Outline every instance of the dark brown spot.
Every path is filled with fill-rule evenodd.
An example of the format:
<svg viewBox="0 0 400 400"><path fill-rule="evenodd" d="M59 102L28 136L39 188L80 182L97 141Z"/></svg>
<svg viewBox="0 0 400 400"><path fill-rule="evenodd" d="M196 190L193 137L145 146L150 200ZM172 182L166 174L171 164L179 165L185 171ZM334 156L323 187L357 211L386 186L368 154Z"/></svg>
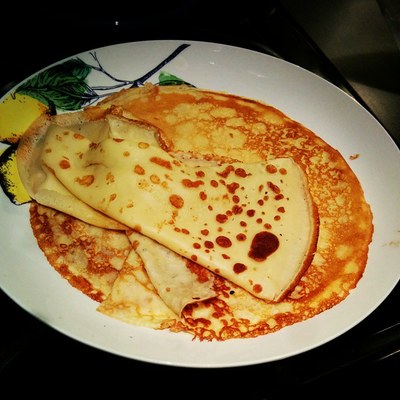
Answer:
<svg viewBox="0 0 400 400"><path fill-rule="evenodd" d="M264 261L266 258L277 250L279 246L279 240L276 235L270 232L264 231L256 234L253 239L251 244L250 249L248 256L256 261Z"/></svg>
<svg viewBox="0 0 400 400"><path fill-rule="evenodd" d="M241 206L235 205L232 208L232 210L233 214L237 215L242 213L243 212L243 208Z"/></svg>
<svg viewBox="0 0 400 400"><path fill-rule="evenodd" d="M170 161L162 159L163 158L156 157L152 157L151 156L150 161L160 166L167 168L167 169L172 170L172 166L170 162Z"/></svg>
<svg viewBox="0 0 400 400"><path fill-rule="evenodd" d="M211 186L215 187L215 188L219 186L218 182L215 180L211 180L210 182Z"/></svg>
<svg viewBox="0 0 400 400"><path fill-rule="evenodd" d="M236 235L236 239L239 241L245 241L247 237L246 236L244 233L240 233Z"/></svg>
<svg viewBox="0 0 400 400"><path fill-rule="evenodd" d="M70 162L68 160L64 160L64 159L60 161L59 164L60 168L62 169L66 169L70 168Z"/></svg>
<svg viewBox="0 0 400 400"><path fill-rule="evenodd" d="M248 175L244 169L242 168L237 168L235 171L235 173L236 175L244 178L245 177Z"/></svg>
<svg viewBox="0 0 400 400"><path fill-rule="evenodd" d="M217 222L221 223L225 223L227 221L228 217L227 215L223 214L217 214L216 217Z"/></svg>
<svg viewBox="0 0 400 400"><path fill-rule="evenodd" d="M230 173L230 172L234 171L234 167L232 165L228 165L225 169L224 171L217 173L218 175L224 177L222 178L227 178L227 177Z"/></svg>
<svg viewBox="0 0 400 400"><path fill-rule="evenodd" d="M220 247L227 248L228 248L232 246L232 243L230 239L225 236L219 236L216 238L216 242Z"/></svg>
<svg viewBox="0 0 400 400"><path fill-rule="evenodd" d="M204 184L204 182L200 180L194 181L189 180L191 179L184 179L183 178L182 183L185 187L192 188L197 188L199 186Z"/></svg>
<svg viewBox="0 0 400 400"><path fill-rule="evenodd" d="M233 182L229 184L228 183L227 188L229 193L234 194L237 189L238 189L240 185L238 183L234 182Z"/></svg>
<svg viewBox="0 0 400 400"><path fill-rule="evenodd" d="M139 165L135 165L134 170L135 173L139 175L144 175L145 173L145 172L144 168Z"/></svg>
<svg viewBox="0 0 400 400"><path fill-rule="evenodd" d="M255 284L253 287L253 291L256 293L261 293L262 291L262 286L259 284Z"/></svg>
<svg viewBox="0 0 400 400"><path fill-rule="evenodd" d="M204 245L207 249L211 249L214 248L214 243L210 241L206 241L205 240Z"/></svg>
<svg viewBox="0 0 400 400"><path fill-rule="evenodd" d="M240 263L235 263L233 267L234 272L237 274L244 272L247 268L244 264Z"/></svg>
<svg viewBox="0 0 400 400"><path fill-rule="evenodd" d="M169 197L169 200L172 206L179 209L183 207L184 203L184 201L182 197L178 195L174 194Z"/></svg>
<svg viewBox="0 0 400 400"><path fill-rule="evenodd" d="M273 183L269 181L270 182L267 182L268 187L275 193L278 194L280 193L280 189L279 186L278 186Z"/></svg>
<svg viewBox="0 0 400 400"><path fill-rule="evenodd" d="M270 173L276 173L277 171L277 170L276 166L269 164L266 167L266 171Z"/></svg>
<svg viewBox="0 0 400 400"><path fill-rule="evenodd" d="M89 186L93 183L95 179L93 175L86 175L80 178L78 177L74 180L79 184L83 186L89 187L87 186Z"/></svg>

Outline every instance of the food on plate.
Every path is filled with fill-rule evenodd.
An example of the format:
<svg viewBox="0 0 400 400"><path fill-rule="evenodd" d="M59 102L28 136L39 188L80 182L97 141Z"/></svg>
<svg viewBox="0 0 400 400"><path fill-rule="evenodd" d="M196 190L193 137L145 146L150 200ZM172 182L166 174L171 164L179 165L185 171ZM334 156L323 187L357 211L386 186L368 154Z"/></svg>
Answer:
<svg viewBox="0 0 400 400"><path fill-rule="evenodd" d="M216 297L217 293L214 284L213 274L207 273L189 261L149 238L134 231L129 231L128 236L133 246L129 257L132 265L141 267L142 275L138 277L137 269L124 269L118 276L107 299L98 306L99 311L112 317L120 319L132 324L154 327L173 327L181 317L184 309L187 305Z"/></svg>
<svg viewBox="0 0 400 400"><path fill-rule="evenodd" d="M34 160L32 170L45 169L54 181L78 201L112 219L151 238L179 254L219 274L244 288L254 295L266 300L277 301L284 297L309 265L315 250L318 228L318 217L308 189L307 179L301 168L290 158L282 158L261 162L198 162L192 157L188 163L183 156L172 155L155 143L154 135L150 139L136 130L131 131L131 121L108 113L100 130L103 134L93 139L83 126L69 128L51 123L45 134L37 153L39 162ZM74 211L80 213L82 220L87 217L86 211L74 206Z"/></svg>
<svg viewBox="0 0 400 400"><path fill-rule="evenodd" d="M18 146L17 161L18 170L21 180L29 195L39 203L53 208L79 218L83 216L86 221L96 226L114 229L124 229L124 226L112 219L90 207L78 198L72 195L59 181L48 167L41 162L43 151L44 141L47 135L60 135L66 126L73 128L76 126L80 129L84 129L87 135L95 137L101 134L104 129L101 119L103 113L90 110L86 113L77 113L63 114L56 116L57 124L52 124L52 118L47 114L40 115L28 129L22 137ZM132 128L142 129L141 124L135 124L131 123Z"/></svg>
<svg viewBox="0 0 400 400"><path fill-rule="evenodd" d="M30 209L30 222L39 246L46 256L52 266L75 287L94 300L100 302L104 300L111 290L112 286L120 271L125 264L132 246L124 231L120 231L112 229L103 229L52 208L44 206L36 202L32 202Z"/></svg>
<svg viewBox="0 0 400 400"><path fill-rule="evenodd" d="M373 229L372 214L359 181L340 153L308 129L276 109L261 102L232 95L182 86L148 86L124 90L106 98L97 105L78 112L39 119L26 133L16 154L22 180L32 198L31 216L40 211L46 218L46 225L31 224L40 246L40 236L47 226L58 239L51 245L41 247L52 265L60 271L51 255L67 239L59 229L63 218L75 221L102 241L102 231L109 232L105 244L112 234L123 236L131 245L114 270L111 283L92 285L100 271L84 276L87 281L100 292L98 311L132 324L188 332L203 340L222 340L263 335L311 317L341 302L357 284L365 269ZM67 275L80 277L80 271L69 265Z"/></svg>

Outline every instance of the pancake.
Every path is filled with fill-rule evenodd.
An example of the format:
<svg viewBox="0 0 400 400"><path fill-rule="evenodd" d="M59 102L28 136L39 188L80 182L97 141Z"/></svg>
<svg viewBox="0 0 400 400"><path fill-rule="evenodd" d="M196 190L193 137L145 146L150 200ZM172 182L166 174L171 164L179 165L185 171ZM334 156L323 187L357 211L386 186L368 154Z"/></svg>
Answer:
<svg viewBox="0 0 400 400"><path fill-rule="evenodd" d="M282 193L303 193L302 201L287 204L299 204L298 214L294 206L289 215L298 215L308 229L296 228L299 236L305 236L309 239L303 247L302 259L292 271L290 280L277 291L268 291L268 298L256 294L254 283L247 285L211 265L201 252L183 252L168 239L163 240L149 229L142 220L132 228L150 240L158 239L164 243L147 246L160 256L166 250L175 253L197 277L206 276L206 281L211 282L214 295L178 306L167 305L168 300L161 297L162 283L157 290L146 270L151 267L151 259L130 252L125 264L119 271L106 298L102 297L98 310L128 323L162 329L187 332L202 340L225 340L235 338L248 338L268 334L317 315L344 300L362 277L368 257L368 249L373 233L372 214L358 179L340 153L308 129L271 106L257 101L227 94L185 87L159 87L146 84L146 87L125 90L107 98L94 108L88 108L85 112L100 113L99 108L106 113L116 106L120 114L157 128L154 142L149 134L146 140L166 157L172 157L186 173L202 170L207 178L212 171L229 171L228 175L244 165L270 166L269 171L280 178L268 186L270 191L282 189L285 175L278 173L286 170L295 171L302 178L291 182ZM118 217L118 208L101 207L86 196L85 191L73 189L83 169L98 162L97 155L92 160L81 164L76 159L74 179L62 178L56 169L50 170L68 192L91 208L125 226L128 219ZM145 313L137 312L147 289L154 300ZM140 270L142 278L141 288L135 290L138 280L134 273ZM58 156L47 160L51 169L57 164ZM285 229L292 225L285 212L283 217ZM286 249L284 253L290 253L290 247L283 247L279 241L279 250ZM141 267L132 266L132 256ZM131 229L122 234L129 240ZM169 278L167 273L160 281L153 277L155 283ZM199 216L205 209L196 209ZM39 233L32 224L36 238ZM291 268L283 264L280 269ZM270 223L263 217L263 224ZM265 225L262 232L269 232ZM157 250L160 244L165 250ZM179 227L189 229L190 225ZM234 166L233 170L224 168Z"/></svg>
<svg viewBox="0 0 400 400"><path fill-rule="evenodd" d="M363 274L367 262L369 245L372 239L373 229L372 213L358 178L340 153L309 129L270 105L255 100L229 94L196 89L184 86L170 86L162 87L147 85L141 88L124 90L108 97L98 105L102 107L119 106L136 117L157 126L163 133L166 141L171 143L169 151L190 152L200 157L228 157L245 162L256 162L288 157L294 160L306 173L309 190L318 210L320 224L317 248L312 263L290 296L297 299L315 299L315 309L323 310L343 300L356 285Z"/></svg>
<svg viewBox="0 0 400 400"><path fill-rule="evenodd" d="M80 112L58 115L52 117L46 114L39 117L29 128L22 137L18 145L17 158L18 173L25 188L30 197L40 203L81 219L86 222L100 227L123 230L127 228L111 218L87 205L78 198L70 193L48 168L41 161L45 135L62 135L66 126L74 128L77 133L83 129L90 139L96 142L109 133L109 125L106 121L107 116L111 111L105 112L97 108L90 108L84 112ZM155 137L158 132L154 126L130 119L129 130L145 136ZM118 136L118 126L114 126L113 132ZM118 114L118 110L112 109L113 114Z"/></svg>
<svg viewBox="0 0 400 400"><path fill-rule="evenodd" d="M171 328L179 331L184 324L182 317L183 311L187 305L199 302L216 297L217 293L214 287L214 275L206 273L199 268L190 267L189 261L154 241L134 231L130 231L126 233L133 246L132 250L128 257L126 266L120 271L109 295L97 308L99 312L131 324L159 329ZM139 277L137 271L141 271Z"/></svg>
<svg viewBox="0 0 400 400"><path fill-rule="evenodd" d="M104 229L86 223L74 217L51 208L32 202L30 208L30 222L39 246L46 256L50 264L72 285L94 300L99 302L105 300L111 291L113 285L131 249L131 244L124 231Z"/></svg>
<svg viewBox="0 0 400 400"><path fill-rule="evenodd" d="M99 303L98 311L110 316L130 323L159 329L180 320L183 309L189 304L217 296L213 286L213 275L196 274L196 270L186 265L186 260L148 238L133 231L128 232L100 228L48 207L32 202L30 209L32 228L39 245L49 262L72 286Z"/></svg>
<svg viewBox="0 0 400 400"><path fill-rule="evenodd" d="M40 158L43 164L70 193L94 209L158 242L182 256L192 260L234 282L264 300L279 301L292 288L309 264L315 249L318 225L317 215L307 188L307 180L304 173L291 158L281 158L265 162L244 163L240 162L209 164L186 163L139 135L133 137L122 135L117 141L113 132L96 143L81 130L78 134L74 129L51 125L44 140Z"/></svg>
<svg viewBox="0 0 400 400"><path fill-rule="evenodd" d="M142 261L150 280L159 296L177 316L181 316L185 307L190 304L208 299L216 296L216 292L214 289L214 278L213 274L197 273L196 269L191 268L186 259L151 239L134 231L129 231L128 237L132 244L134 249Z"/></svg>

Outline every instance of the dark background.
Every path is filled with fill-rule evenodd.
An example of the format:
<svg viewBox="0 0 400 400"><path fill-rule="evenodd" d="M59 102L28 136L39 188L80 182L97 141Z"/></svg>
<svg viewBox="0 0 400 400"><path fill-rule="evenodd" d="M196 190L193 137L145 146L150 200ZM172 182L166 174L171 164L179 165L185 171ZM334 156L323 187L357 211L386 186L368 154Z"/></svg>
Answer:
<svg viewBox="0 0 400 400"><path fill-rule="evenodd" d="M10 9L1 15L0 95L41 68L77 53L115 43L154 39L178 39L220 42L253 49L283 58L322 76L353 96L380 121L399 146L400 140L400 52L391 29L376 0L263 0L248 0L237 5L230 1L190 0L159 3L114 1L102 5L91 2L9 4ZM313 397L347 393L359 393L371 389L379 390L381 397L396 389L400 373L400 289L399 284L377 310L355 327L340 337L318 348L288 359L254 366L217 369L196 369L162 366L130 360L91 348L57 332L24 311L0 291L1 322L0 339L0 384L3 391L11 389L13 394L54 394L99 396L110 391L114 396L127 393L136 398L157 398L163 396L170 398L208 397L215 398L270 399L291 394ZM49 382L58 387L55 393L49 387ZM138 387L142 390L143 396L137 396Z"/></svg>

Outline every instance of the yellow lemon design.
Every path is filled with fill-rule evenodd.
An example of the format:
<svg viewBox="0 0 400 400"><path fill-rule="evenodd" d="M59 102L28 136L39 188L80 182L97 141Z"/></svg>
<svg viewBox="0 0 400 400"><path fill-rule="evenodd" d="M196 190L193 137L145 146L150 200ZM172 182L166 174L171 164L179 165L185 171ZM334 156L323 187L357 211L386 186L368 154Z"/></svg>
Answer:
<svg viewBox="0 0 400 400"><path fill-rule="evenodd" d="M17 142L21 136L34 120L44 113L48 111L48 108L42 103L34 98L16 93L9 93L0 103L0 141L6 140L10 142Z"/></svg>
<svg viewBox="0 0 400 400"><path fill-rule="evenodd" d="M11 201L17 204L22 204L29 201L30 198L21 182L18 172L16 162L15 151L16 145L20 138L34 120L44 113L48 111L48 107L43 104L34 98L16 93L10 93L0 101L0 141L1 141L15 144L1 151L0 152L0 183L5 193Z"/></svg>
<svg viewBox="0 0 400 400"><path fill-rule="evenodd" d="M11 152L10 154L7 154L7 151L2 151L0 155L3 159L0 165L0 182L6 195L13 203L18 204L22 204L30 201L31 199L24 187L20 179L17 168L15 152ZM7 157L3 156L7 155Z"/></svg>

